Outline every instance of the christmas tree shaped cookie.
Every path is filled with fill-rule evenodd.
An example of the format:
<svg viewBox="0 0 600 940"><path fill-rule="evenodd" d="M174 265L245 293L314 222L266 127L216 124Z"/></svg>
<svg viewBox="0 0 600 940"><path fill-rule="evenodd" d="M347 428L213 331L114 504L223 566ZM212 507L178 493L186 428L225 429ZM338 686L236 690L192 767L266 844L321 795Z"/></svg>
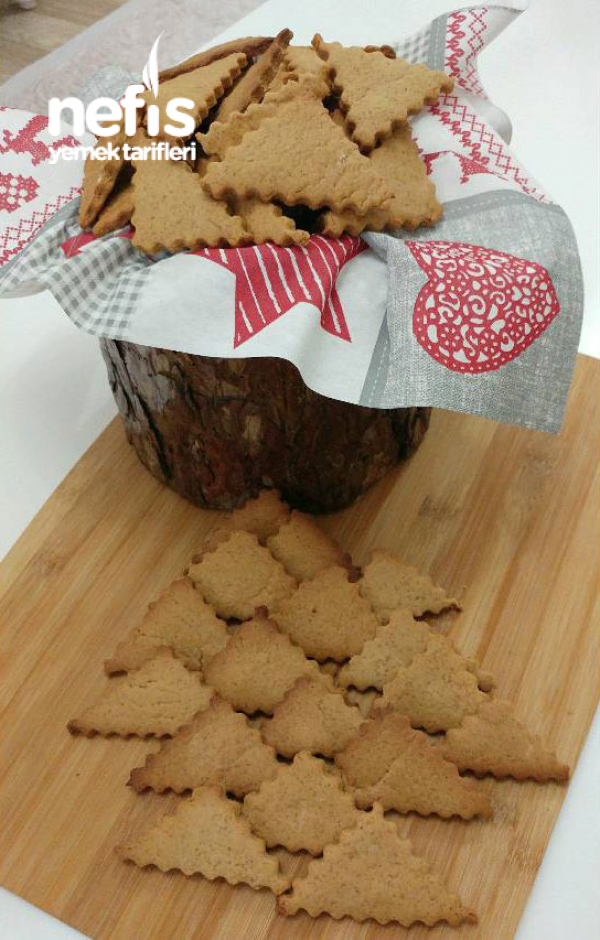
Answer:
<svg viewBox="0 0 600 940"><path fill-rule="evenodd" d="M180 727L189 722L194 715L208 706L214 691L201 683L198 673L189 671L180 660L173 658L170 650L164 650L136 670L109 680L103 693L96 703L82 712L80 716L69 722L68 729L73 733L130 736L169 736L175 734Z"/></svg>
<svg viewBox="0 0 600 940"><path fill-rule="evenodd" d="M374 718L362 725L358 736L334 759L343 770L346 784L353 787L356 805L363 809L378 801L385 810L395 810L402 813L414 811L424 816L434 814L444 817L455 815L468 819L478 815L489 817L491 813L491 804L487 795L477 783L460 777L456 766L448 761L429 742L423 733L412 729L407 717L391 712L378 712Z"/></svg>
<svg viewBox="0 0 600 940"><path fill-rule="evenodd" d="M299 677L318 674L318 668L315 662L309 662L300 648L292 643L288 636L279 632L274 622L260 617L244 623L230 638L224 650L213 658L205 669L205 681L217 690L223 699L231 703L233 707L249 714L260 711L270 714Z"/></svg>
<svg viewBox="0 0 600 940"><path fill-rule="evenodd" d="M267 854L264 842L252 833L248 822L241 814L241 805L226 798L218 786L195 789L191 799L180 802L174 815L165 815L156 824L130 843L116 849L119 855L141 867L153 864L162 871L178 870L189 876L199 874L210 880L222 877L230 884L244 883L255 889L266 887L278 895L288 887L290 881L280 874L277 858Z"/></svg>
<svg viewBox="0 0 600 940"><path fill-rule="evenodd" d="M545 748L540 739L516 719L512 705L502 700L489 700L482 703L476 713L466 716L461 726L448 730L443 753L461 770L469 770L478 775L491 774L499 778L510 777L520 780L532 778L540 782L551 780L565 781L569 776L569 767L558 760L554 754Z"/></svg>
<svg viewBox="0 0 600 940"><path fill-rule="evenodd" d="M406 121L408 115L420 111L426 103L434 103L442 92L450 92L453 87L453 80L443 72L430 70L422 64L412 65L400 58L389 58L381 52L367 52L361 47L344 47L338 43L324 43L320 34L313 38L313 45L329 67L335 91L339 92L341 105L352 133L352 138L363 150L371 150L377 142L390 135L395 127Z"/></svg>
<svg viewBox="0 0 600 940"><path fill-rule="evenodd" d="M448 889L439 877L431 872L424 860L414 855L409 841L400 838L395 822L385 820L381 806L375 804L371 812L361 814L357 824L341 833L339 841L325 847L322 858L310 861L306 877L294 880L292 893L278 899L278 910L290 916L303 908L313 918L324 912L337 919L348 916L359 922L372 918L382 925L394 921L407 928L418 920L430 927L442 920L456 927L463 921L476 922L476 916L463 905L459 897Z"/></svg>
<svg viewBox="0 0 600 940"><path fill-rule="evenodd" d="M244 812L254 832L264 839L268 847L281 845L291 852L305 850L314 855L320 854L326 845L337 840L342 830L351 826L357 821L359 814L350 795L343 790L338 772L332 769L323 761L304 751L295 756L292 766L280 765L276 778L262 784L258 791L248 795L244 802Z"/></svg>
<svg viewBox="0 0 600 940"><path fill-rule="evenodd" d="M378 626L378 621L366 600L360 595L358 585L348 581L348 570L335 564L319 572L310 580L302 582L296 592L276 609L274 615L280 628L311 657L321 661L329 659L341 661L360 651L366 642L374 636Z"/></svg>
<svg viewBox="0 0 600 940"><path fill-rule="evenodd" d="M205 710L199 713L171 739L164 742L159 751L148 756L144 765L131 771L129 783L138 792L150 787L158 793L170 789L178 793L201 786L215 784L240 797L259 787L262 782L274 776L278 768L274 750L263 743L258 729L251 727L244 715L234 712L230 705L215 698Z"/></svg>
<svg viewBox="0 0 600 940"><path fill-rule="evenodd" d="M413 727L423 728L431 734L459 726L466 715L474 713L482 702L486 701L486 695L478 689L477 679L462 656L456 653L445 637L432 634L428 641L426 650L415 657L409 666L398 670L392 680L384 685L382 698L376 703L375 709L390 707L408 717Z"/></svg>
<svg viewBox="0 0 600 940"><path fill-rule="evenodd" d="M407 608L416 618L426 613L438 613L447 608L453 607L460 610L460 603L442 588L434 584L428 576L420 573L416 568L406 565L394 556L381 550L374 550L360 582L361 594L368 599L379 617L386 620L395 608Z"/></svg>
<svg viewBox="0 0 600 940"><path fill-rule="evenodd" d="M206 603L189 579L181 579L173 582L157 600L150 604L147 612L141 623L133 632L130 637L118 646L112 658L105 663L105 671L110 674L138 668L162 647L169 647L177 658L181 659L188 669L201 670L204 662L211 658L225 646L228 637L225 623L217 617L212 607Z"/></svg>

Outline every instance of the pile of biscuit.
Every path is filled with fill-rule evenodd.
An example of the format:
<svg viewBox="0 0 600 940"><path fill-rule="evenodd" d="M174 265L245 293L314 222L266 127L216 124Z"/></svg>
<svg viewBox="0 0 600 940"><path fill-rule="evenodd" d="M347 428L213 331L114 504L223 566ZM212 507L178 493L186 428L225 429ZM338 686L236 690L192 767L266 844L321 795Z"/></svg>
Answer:
<svg viewBox="0 0 600 940"><path fill-rule="evenodd" d="M438 221L442 210L410 130L408 117L453 88L453 81L444 73L398 59L391 47L344 47L315 36L311 46L291 46L292 31L285 29L276 38L253 37L230 42L204 52L160 74L159 92L146 91L135 137L126 138L123 119L116 135L101 140L102 147L111 142L121 156L105 160L91 154L85 162L79 224L101 237L132 222L134 246L147 253L271 242L286 246L306 244L312 232L330 236L416 227ZM188 160L152 159L126 160L121 151L125 141L140 148L151 144L144 109L156 103L161 119L157 139L183 145L191 142L167 132L166 106L175 97L193 101L195 155Z"/></svg>
<svg viewBox="0 0 600 940"><path fill-rule="evenodd" d="M68 725L72 733L165 738L131 775L128 783L135 790L172 791L183 796L178 808L116 851L136 864L270 889L277 897L277 911L290 916L298 911L399 924L475 921L475 916L400 836L389 811L469 819L494 815L489 792L476 778L483 776L567 780L570 771L515 716L511 705L496 695L494 678L422 618L461 605L430 579L386 552L376 550L362 572L310 516L289 509L274 491L265 491L230 516L211 536L180 579L172 583L104 665L109 678L102 696ZM290 879L281 870L275 846L312 857L304 873Z"/></svg>

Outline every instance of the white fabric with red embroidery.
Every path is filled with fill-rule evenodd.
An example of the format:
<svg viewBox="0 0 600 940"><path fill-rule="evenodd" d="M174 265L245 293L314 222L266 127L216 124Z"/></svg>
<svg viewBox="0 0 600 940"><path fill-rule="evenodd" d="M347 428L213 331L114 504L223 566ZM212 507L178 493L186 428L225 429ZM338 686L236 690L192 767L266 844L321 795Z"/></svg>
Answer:
<svg viewBox="0 0 600 940"><path fill-rule="evenodd" d="M214 249L148 257L133 249L128 228L100 239L79 229L76 212L82 162L49 161L57 147L77 143L67 130L61 140L49 138L44 117L0 108L0 263L0 292L18 294L49 288L75 324L95 335L218 357L279 356L294 362L308 386L327 396L374 407L439 406L549 430L559 429L579 336L583 295L576 243L568 220L521 165L498 131L507 132L507 119L485 95L477 70L477 54L519 14L517 10L499 5L451 12L395 45L400 56L448 71L455 79L455 90L412 120L413 132L444 207L443 220L433 229L336 239L313 236L306 247L281 248L271 244L237 249Z"/></svg>

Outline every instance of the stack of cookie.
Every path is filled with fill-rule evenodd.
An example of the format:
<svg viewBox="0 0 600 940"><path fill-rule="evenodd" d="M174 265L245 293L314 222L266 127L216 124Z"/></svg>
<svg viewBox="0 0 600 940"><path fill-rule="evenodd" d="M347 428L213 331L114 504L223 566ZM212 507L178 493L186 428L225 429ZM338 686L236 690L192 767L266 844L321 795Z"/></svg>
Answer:
<svg viewBox="0 0 600 940"><path fill-rule="evenodd" d="M385 552L375 551L363 572L309 516L290 510L273 491L266 491L234 513L215 531L184 572L149 609L147 615L104 665L110 677L102 697L69 724L72 733L165 737L159 748L131 772L129 784L137 791L192 793L176 810L117 851L136 864L268 888L278 896L278 911L292 915L299 910L400 924L473 921L474 915L414 853L386 812L488 819L494 814L490 791L476 779L463 775L565 780L569 772L515 716L511 705L496 695L494 678L421 617L459 606L459 601L418 571ZM313 857L305 873L289 881L270 850L278 846Z"/></svg>
<svg viewBox="0 0 600 940"><path fill-rule="evenodd" d="M101 236L133 223L133 244L146 253L273 242L279 245L305 245L313 231L332 237L431 224L438 220L442 210L410 132L408 117L453 88L452 79L440 72L396 58L391 47L346 48L337 43L326 43L316 34L310 47L289 45L293 34L286 29L273 39L253 37L217 46L161 74L157 95L146 91L135 137L126 138L123 119L116 134L108 140L120 155L114 159L100 159L92 153L86 160L80 209L80 224ZM178 97L193 102L195 156L187 161L149 157L152 140L183 144L191 142L176 134L165 113L169 102ZM156 137L150 137L148 106L158 107L159 122ZM124 143L134 146L132 160L125 159Z"/></svg>

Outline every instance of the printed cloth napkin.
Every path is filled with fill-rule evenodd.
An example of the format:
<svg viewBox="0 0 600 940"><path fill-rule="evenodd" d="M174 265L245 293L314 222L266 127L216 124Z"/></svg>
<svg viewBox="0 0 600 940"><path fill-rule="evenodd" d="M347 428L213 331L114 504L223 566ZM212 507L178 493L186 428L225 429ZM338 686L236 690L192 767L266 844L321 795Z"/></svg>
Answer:
<svg viewBox="0 0 600 940"><path fill-rule="evenodd" d="M99 238L80 230L77 219L82 161L51 163L53 149L79 143L70 133L60 140L49 137L46 118L0 107L0 295L22 296L49 288L75 325L97 336L217 357L281 356L296 364L309 388L327 396L362 405L385 408L431 405L549 431L560 430L578 344L583 306L583 283L574 232L563 210L548 197L523 168L505 142L511 130L506 117L488 99L479 80L476 57L520 12L500 5L449 12L395 46L398 56L446 71L455 78L455 90L412 120L413 132L445 209L442 220L431 229L335 239L313 236L306 247L284 248L272 245L145 256L131 246L131 228Z"/></svg>

